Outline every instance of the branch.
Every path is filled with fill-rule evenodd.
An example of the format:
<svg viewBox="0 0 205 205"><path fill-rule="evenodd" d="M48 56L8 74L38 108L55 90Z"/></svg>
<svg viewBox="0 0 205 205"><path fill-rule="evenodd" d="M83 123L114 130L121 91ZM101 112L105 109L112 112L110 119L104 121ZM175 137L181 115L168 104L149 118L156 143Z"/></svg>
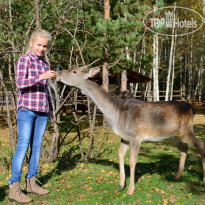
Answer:
<svg viewBox="0 0 205 205"><path fill-rule="evenodd" d="M144 31L143 35L142 35L136 44L133 44L135 45L128 50L126 50L128 51L124 53L118 60L111 64L113 65L109 66L109 68L114 67L122 58L134 48L137 46L144 36L146 31Z"/></svg>
<svg viewBox="0 0 205 205"><path fill-rule="evenodd" d="M70 92L68 94L64 100L58 108L55 113L57 115L59 112L61 108L64 104L73 91L75 88L72 88Z"/></svg>

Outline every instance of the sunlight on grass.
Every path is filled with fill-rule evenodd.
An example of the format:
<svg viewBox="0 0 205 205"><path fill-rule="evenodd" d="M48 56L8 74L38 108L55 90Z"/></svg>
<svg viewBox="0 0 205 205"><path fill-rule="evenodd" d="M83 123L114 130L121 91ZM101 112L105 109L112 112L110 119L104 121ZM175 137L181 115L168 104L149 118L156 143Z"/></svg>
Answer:
<svg viewBox="0 0 205 205"><path fill-rule="evenodd" d="M79 161L80 157L80 151L75 133L71 133L61 150L58 160L54 163L49 163L42 157L39 169L39 179L47 189L51 190L50 196L37 196L33 194L28 195L33 198L33 204L45 204L54 205L60 204L64 205L71 204L136 204L159 204L163 205L170 204L185 204L189 205L198 204L205 204L205 195L204 197L205 188L201 185L202 173L202 169L200 157L194 148L190 148L186 163L182 180L175 182L174 178L177 171L179 158L179 153L177 149L169 145L162 143L143 143L140 150L138 162L136 168L136 181L135 194L131 197L127 197L126 194L129 183L129 149L125 158L126 182L127 186L123 191L119 192L119 176L118 151L120 140L109 128L109 137L104 150L98 158L87 161ZM0 181L0 203L6 205L9 203L8 196L9 191L7 182L12 173L9 167L7 170L1 170ZM205 124L195 124L196 135L203 140L205 139ZM25 183L24 177L28 167L24 166L22 179L23 187ZM4 151L5 157L9 157L8 145ZM88 147L89 138L85 138L84 148ZM96 141L96 143L101 140L100 137Z"/></svg>

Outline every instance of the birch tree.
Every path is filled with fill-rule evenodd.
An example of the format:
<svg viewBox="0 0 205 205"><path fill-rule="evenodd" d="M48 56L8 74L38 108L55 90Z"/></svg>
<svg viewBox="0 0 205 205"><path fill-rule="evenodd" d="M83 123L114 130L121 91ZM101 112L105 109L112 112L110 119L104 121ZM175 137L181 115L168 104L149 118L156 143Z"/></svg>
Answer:
<svg viewBox="0 0 205 205"><path fill-rule="evenodd" d="M175 75L175 59L176 55L175 57L176 51L176 44L177 36L174 36L174 45L173 48L174 46L173 51L172 68L171 81L170 89L171 93L170 96L170 100L174 99L173 98L174 83Z"/></svg>
<svg viewBox="0 0 205 205"><path fill-rule="evenodd" d="M166 88L165 101L168 101L169 99L170 93L171 77L172 68L173 62L173 56L174 44L175 40L174 42L175 37L174 39L175 30L174 23L171 25L173 25L172 28L171 45L169 58L169 62L168 71L166 83ZM175 22L175 10L174 8L173 22ZM176 2L175 5L176 7Z"/></svg>
<svg viewBox="0 0 205 205"><path fill-rule="evenodd" d="M159 73L159 43L158 34L155 34L153 37L153 101L159 101L159 75L158 77ZM156 10L156 6L154 6L154 11ZM156 0L156 5L158 2L158 0Z"/></svg>
<svg viewBox="0 0 205 205"><path fill-rule="evenodd" d="M153 101L159 101L159 63L158 65L159 59L159 45L158 34L155 34L153 37Z"/></svg>

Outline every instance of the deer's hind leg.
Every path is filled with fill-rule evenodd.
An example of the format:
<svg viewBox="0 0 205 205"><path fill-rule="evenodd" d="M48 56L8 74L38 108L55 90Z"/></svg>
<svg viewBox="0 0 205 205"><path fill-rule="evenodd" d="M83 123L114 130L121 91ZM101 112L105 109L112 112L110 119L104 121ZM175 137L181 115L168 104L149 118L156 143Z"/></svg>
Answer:
<svg viewBox="0 0 205 205"><path fill-rule="evenodd" d="M180 140L178 137L174 137L170 139L169 142L171 144L175 146L176 146L180 153L179 167L178 168L177 175L175 177L176 181L177 180L181 179L183 171L184 171L184 167L186 159L188 149L188 145Z"/></svg>
<svg viewBox="0 0 205 205"><path fill-rule="evenodd" d="M121 138L121 142L118 154L119 159L119 163L120 179L120 184L119 191L123 190L125 187L125 176L124 161L124 157L127 151L129 144L130 143L126 141L122 139Z"/></svg>
<svg viewBox="0 0 205 205"><path fill-rule="evenodd" d="M177 139L176 142L177 143L176 146L178 149L180 153L179 167L178 168L177 174L175 178L177 180L181 179L184 169L184 167L187 155L188 147L188 145L187 144L182 142L181 140Z"/></svg>
<svg viewBox="0 0 205 205"><path fill-rule="evenodd" d="M196 148L199 152L201 156L203 171L203 183L205 183L205 157L204 142L197 138L194 133L192 129L191 131L189 130L188 129L184 138L182 138L183 142L184 142L195 147L196 147Z"/></svg>
<svg viewBox="0 0 205 205"><path fill-rule="evenodd" d="M195 138L195 134L193 138L194 139L193 141L193 145L197 148L201 156L203 171L203 183L205 186L205 156L204 143L196 137Z"/></svg>

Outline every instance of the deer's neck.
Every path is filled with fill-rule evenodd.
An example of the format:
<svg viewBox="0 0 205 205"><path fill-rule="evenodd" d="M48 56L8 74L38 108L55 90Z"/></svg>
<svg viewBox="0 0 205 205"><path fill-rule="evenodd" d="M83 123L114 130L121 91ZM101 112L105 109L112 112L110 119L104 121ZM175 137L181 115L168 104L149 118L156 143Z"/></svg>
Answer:
<svg viewBox="0 0 205 205"><path fill-rule="evenodd" d="M120 99L117 99L113 97L105 91L96 83L92 81L88 80L87 80L78 87L82 90L84 94L91 98L92 100L105 116L109 121L113 121L111 120L115 118L118 118L119 114L119 103Z"/></svg>

